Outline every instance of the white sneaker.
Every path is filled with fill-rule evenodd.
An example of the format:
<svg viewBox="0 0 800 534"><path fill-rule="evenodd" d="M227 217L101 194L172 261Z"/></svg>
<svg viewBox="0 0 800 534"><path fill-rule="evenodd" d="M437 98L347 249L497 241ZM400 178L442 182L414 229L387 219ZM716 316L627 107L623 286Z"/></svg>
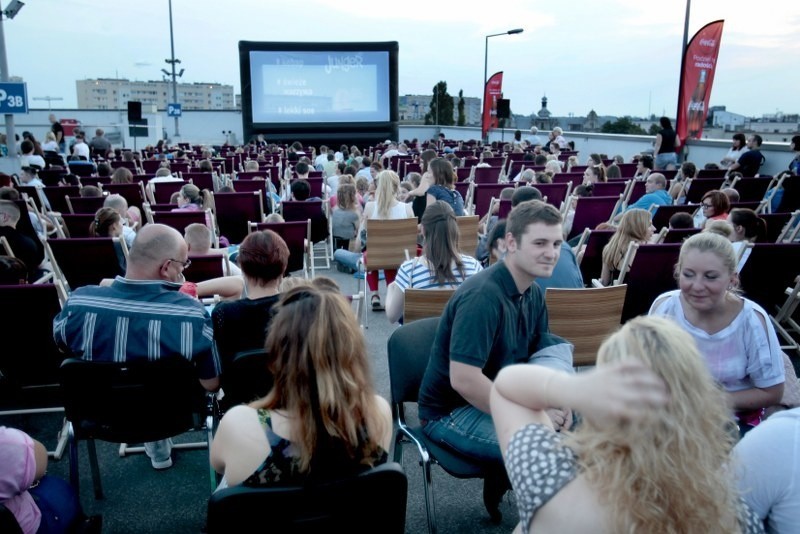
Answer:
<svg viewBox="0 0 800 534"><path fill-rule="evenodd" d="M152 467L156 470L163 470L173 467L173 462L171 457L166 458L168 459L161 461L157 461L151 458L151 463Z"/></svg>
<svg viewBox="0 0 800 534"><path fill-rule="evenodd" d="M163 470L172 467L173 463L171 456L173 442L171 438L165 440L145 444L145 449L151 460L152 467L157 470ZM162 460L156 460L155 457L166 458Z"/></svg>

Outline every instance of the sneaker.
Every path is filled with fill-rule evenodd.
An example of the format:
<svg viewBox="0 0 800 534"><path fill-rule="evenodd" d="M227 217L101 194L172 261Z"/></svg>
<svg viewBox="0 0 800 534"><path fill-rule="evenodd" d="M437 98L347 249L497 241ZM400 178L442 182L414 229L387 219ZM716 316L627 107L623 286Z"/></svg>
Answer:
<svg viewBox="0 0 800 534"><path fill-rule="evenodd" d="M166 460L158 461L154 459L151 459L151 463L152 467L156 470L163 470L171 468L173 465L172 457L168 457Z"/></svg>
<svg viewBox="0 0 800 534"><path fill-rule="evenodd" d="M381 311L385 310L384 306L382 304L379 296L377 295L372 296L371 305L373 311Z"/></svg>
<svg viewBox="0 0 800 534"><path fill-rule="evenodd" d="M164 470L172 467L173 463L171 456L173 446L173 442L171 438L165 439L167 440L145 444L145 449L151 460L152 467L157 470ZM161 457L165 459L157 460L156 457Z"/></svg>

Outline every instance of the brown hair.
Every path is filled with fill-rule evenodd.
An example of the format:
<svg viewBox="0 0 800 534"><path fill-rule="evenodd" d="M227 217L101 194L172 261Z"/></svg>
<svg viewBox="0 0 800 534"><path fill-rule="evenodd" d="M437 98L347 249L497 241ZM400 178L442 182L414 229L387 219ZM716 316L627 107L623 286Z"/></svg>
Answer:
<svg viewBox="0 0 800 534"><path fill-rule="evenodd" d="M243 273L248 277L258 282L262 285L277 279L285 273L290 253L287 245L280 235L271 230L264 230L248 234L241 244L238 250L238 263Z"/></svg>
<svg viewBox="0 0 800 534"><path fill-rule="evenodd" d="M97 237L111 237L109 233L112 225L121 222L121 216L115 209L108 207L103 207L96 212L94 220L90 223L89 230L90 234Z"/></svg>
<svg viewBox="0 0 800 534"><path fill-rule="evenodd" d="M464 267L458 247L459 231L454 212L451 206L445 202L439 200L426 207L421 222L424 232L424 255L434 274L438 284L456 283L456 278L453 274L453 263L464 279Z"/></svg>

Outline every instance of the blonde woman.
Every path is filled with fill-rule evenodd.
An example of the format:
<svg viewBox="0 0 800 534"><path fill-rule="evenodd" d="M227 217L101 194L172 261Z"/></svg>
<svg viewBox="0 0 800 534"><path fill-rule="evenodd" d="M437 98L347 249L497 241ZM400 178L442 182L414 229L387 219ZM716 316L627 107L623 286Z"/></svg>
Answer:
<svg viewBox="0 0 800 534"><path fill-rule="evenodd" d="M680 532L764 532L762 523L738 497L728 462L734 438L729 431L729 411L724 393L718 388L690 336L668 318L640 317L630 321L600 346L597 368L584 373L568 374L537 365L519 364L505 367L495 379L490 396L491 410L509 476L517 498L521 532L675 533ZM554 406L566 406L581 414L583 422L574 433L556 433L545 410Z"/></svg>
<svg viewBox="0 0 800 534"><path fill-rule="evenodd" d="M602 251L602 268L600 281L605 286L610 285L620 274L621 265L631 242L637 242L641 244L646 244L652 240L655 230L652 224L650 213L646 210L637 208L624 212L618 228Z"/></svg>

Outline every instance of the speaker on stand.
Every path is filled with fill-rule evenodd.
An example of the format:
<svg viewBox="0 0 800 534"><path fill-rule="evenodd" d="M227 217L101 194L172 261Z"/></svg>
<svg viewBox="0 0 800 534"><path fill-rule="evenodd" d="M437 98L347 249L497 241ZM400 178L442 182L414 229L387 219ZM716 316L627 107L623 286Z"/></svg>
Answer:
<svg viewBox="0 0 800 534"><path fill-rule="evenodd" d="M498 121L501 125L501 141L504 141L504 133L505 121L510 118L510 99L497 99L497 115Z"/></svg>
<svg viewBox="0 0 800 534"><path fill-rule="evenodd" d="M129 127L129 136L133 138L134 144L134 150L136 150L136 141L137 137L147 137L147 120L142 118L142 103L139 101L127 101L127 116Z"/></svg>

